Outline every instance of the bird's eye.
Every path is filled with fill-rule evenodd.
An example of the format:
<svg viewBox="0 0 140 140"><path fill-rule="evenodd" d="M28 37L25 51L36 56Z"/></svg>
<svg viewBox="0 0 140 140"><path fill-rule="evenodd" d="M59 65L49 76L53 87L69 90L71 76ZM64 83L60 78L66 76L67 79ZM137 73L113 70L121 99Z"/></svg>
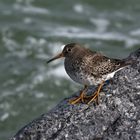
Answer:
<svg viewBox="0 0 140 140"><path fill-rule="evenodd" d="M71 48L68 48L67 51L70 52L71 52Z"/></svg>

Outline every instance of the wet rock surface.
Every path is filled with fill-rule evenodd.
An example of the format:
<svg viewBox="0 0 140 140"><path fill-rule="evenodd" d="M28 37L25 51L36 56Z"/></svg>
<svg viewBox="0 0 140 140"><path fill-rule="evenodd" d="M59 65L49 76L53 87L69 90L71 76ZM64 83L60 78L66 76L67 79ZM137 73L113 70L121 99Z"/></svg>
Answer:
<svg viewBox="0 0 140 140"><path fill-rule="evenodd" d="M120 71L116 73L113 79L113 82L106 85L100 94L100 104L96 106L94 102L89 105L81 103L74 105L69 104L68 101L70 98L65 99L61 102L54 108L47 113L42 115L38 118L34 120L18 131L16 135L9 140L70 140L128 140L140 140L140 48L129 56L129 58L138 61L132 65L127 67ZM90 93L96 89L91 87L88 92ZM73 97L77 96L74 93ZM80 93L78 91L77 95Z"/></svg>

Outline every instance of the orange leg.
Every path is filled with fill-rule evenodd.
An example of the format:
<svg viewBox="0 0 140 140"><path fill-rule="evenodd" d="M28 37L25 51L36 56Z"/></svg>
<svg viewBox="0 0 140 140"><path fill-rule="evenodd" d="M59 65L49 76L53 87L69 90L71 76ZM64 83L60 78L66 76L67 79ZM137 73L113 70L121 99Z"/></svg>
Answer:
<svg viewBox="0 0 140 140"><path fill-rule="evenodd" d="M85 85L84 89L81 91L80 96L74 99L70 100L69 101L70 104L75 104L79 102L80 101L82 101L84 104L84 97L85 97L84 93L87 91L88 87Z"/></svg>
<svg viewBox="0 0 140 140"><path fill-rule="evenodd" d="M89 102L87 103L89 104L95 100L96 98L97 100L98 105L99 103L99 94L101 90L102 86L103 88L104 82L105 81L102 81L98 88L96 92L94 92L93 96Z"/></svg>

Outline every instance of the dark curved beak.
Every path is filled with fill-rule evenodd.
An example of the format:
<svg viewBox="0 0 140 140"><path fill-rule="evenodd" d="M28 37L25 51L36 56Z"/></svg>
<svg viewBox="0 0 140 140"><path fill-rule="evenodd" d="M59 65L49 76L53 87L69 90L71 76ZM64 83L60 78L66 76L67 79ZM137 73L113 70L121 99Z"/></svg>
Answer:
<svg viewBox="0 0 140 140"><path fill-rule="evenodd" d="M64 57L63 53L61 53L57 55L51 59L46 62L49 63L57 59Z"/></svg>

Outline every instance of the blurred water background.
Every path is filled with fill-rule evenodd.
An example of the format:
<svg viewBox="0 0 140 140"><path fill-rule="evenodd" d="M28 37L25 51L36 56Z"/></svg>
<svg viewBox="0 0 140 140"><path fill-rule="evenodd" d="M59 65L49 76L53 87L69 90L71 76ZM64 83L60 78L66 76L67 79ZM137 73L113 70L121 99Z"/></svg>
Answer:
<svg viewBox="0 0 140 140"><path fill-rule="evenodd" d="M61 51L61 46L71 42L78 42L94 50L102 52L110 57L123 58L140 46L140 0L61 0L1 0L0 3L0 139L5 140L15 133L16 131L28 122L46 112L57 104L62 99L71 95L81 87L70 80L66 74L63 67L63 61L58 60L49 65L46 64L46 60Z"/></svg>

